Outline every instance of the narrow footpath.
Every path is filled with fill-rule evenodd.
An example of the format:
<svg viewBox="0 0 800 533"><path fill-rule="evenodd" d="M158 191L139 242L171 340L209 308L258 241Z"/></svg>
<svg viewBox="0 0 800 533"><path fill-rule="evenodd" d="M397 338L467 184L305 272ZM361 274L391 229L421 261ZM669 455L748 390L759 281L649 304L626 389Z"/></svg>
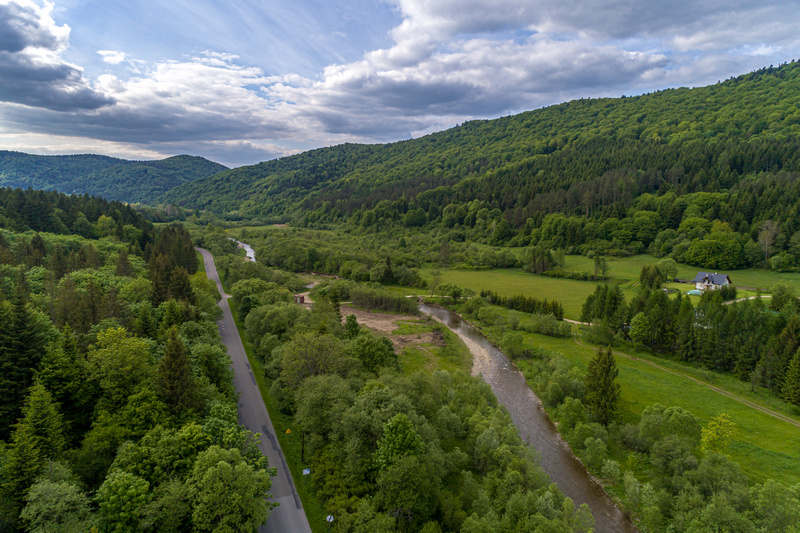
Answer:
<svg viewBox="0 0 800 533"><path fill-rule="evenodd" d="M211 253L204 249L196 248L202 255L207 276L216 283L220 293L223 297L219 304L223 311L223 317L217 322L222 339L232 360L232 367L235 373L234 383L239 395L238 411L240 423L249 430L260 434L259 448L268 458L270 467L277 467L277 476L272 478L271 500L280 504L270 512L266 525L257 528L259 533L312 533L309 524L282 451L276 437L274 429L246 355L227 300L229 296L224 293Z"/></svg>

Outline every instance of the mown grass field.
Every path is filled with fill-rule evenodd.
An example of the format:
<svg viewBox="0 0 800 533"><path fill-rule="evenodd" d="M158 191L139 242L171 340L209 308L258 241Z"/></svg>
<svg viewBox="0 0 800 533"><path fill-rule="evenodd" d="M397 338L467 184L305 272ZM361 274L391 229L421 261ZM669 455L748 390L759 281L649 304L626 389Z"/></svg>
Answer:
<svg viewBox="0 0 800 533"><path fill-rule="evenodd" d="M491 290L502 296L512 296L520 294L535 297L540 299L559 300L563 305L566 318L576 320L580 319L581 309L587 297L594 292L597 282L560 279L531 274L518 269L496 269L481 271L451 270L439 269L443 283L448 282L464 288L468 288L478 293L482 290ZM427 280L432 279L434 268L423 268L420 275ZM628 298L634 294L633 289L622 289Z"/></svg>
<svg viewBox="0 0 800 533"><path fill-rule="evenodd" d="M427 267L420 270L421 276L428 281L432 279L434 270L440 271L442 283L447 282L478 292L484 289L493 291L503 296L511 296L522 294L526 296L560 300L564 308L565 318L578 320L584 302L600 282L563 279L531 274L518 269L463 270L437 269L433 267ZM608 282L620 284L623 292L628 300L638 291L638 279L642 266L656 263L660 260L647 254L625 258L608 258L609 263ZM776 283L787 283L800 293L800 274L784 274L752 269L728 273L735 285L763 287L763 295ZM593 261L585 256L566 256L564 270L578 272L593 272ZM677 278L682 279L693 279L699 270L695 267L679 264ZM677 289L684 294L695 287L691 284L669 283L664 287ZM755 296L758 292L751 290L739 290L739 297ZM692 302L696 305L701 298L692 295Z"/></svg>
<svg viewBox="0 0 800 533"><path fill-rule="evenodd" d="M763 292L768 292L775 284L784 283L794 288L800 293L800 273L781 273L760 269L728 270L724 272L730 277L734 285L744 287L760 288ZM620 258L606 257L609 267L609 276L616 281L631 280L637 280L643 265L656 264L662 259L645 254L635 256ZM593 261L585 256L566 256L565 270L593 272ZM699 271L709 271L698 267L679 263L677 278L692 280Z"/></svg>

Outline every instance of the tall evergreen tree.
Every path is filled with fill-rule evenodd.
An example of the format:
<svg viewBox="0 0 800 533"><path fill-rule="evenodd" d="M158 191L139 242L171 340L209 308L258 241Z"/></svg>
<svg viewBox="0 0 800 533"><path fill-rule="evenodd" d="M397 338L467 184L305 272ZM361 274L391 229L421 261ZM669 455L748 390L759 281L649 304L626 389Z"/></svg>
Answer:
<svg viewBox="0 0 800 533"><path fill-rule="evenodd" d="M87 381L85 364L79 351L76 338L70 326L65 324L59 339L58 345L47 350L42 361L37 374L40 381L52 394L53 398L58 402L61 411L67 420L71 429L78 430L74 437L86 430L90 422L92 400L91 395L87 390Z"/></svg>
<svg viewBox="0 0 800 533"><path fill-rule="evenodd" d="M160 364L158 381L161 397L175 415L180 415L188 409L193 409L196 405L198 391L196 381L191 369L188 355L185 347L178 335L176 326L169 329L163 357Z"/></svg>
<svg viewBox="0 0 800 533"><path fill-rule="evenodd" d="M0 317L4 325L0 330L0 399L0 438L7 438L10 433L10 427L19 417L25 396L33 381L34 370L38 365L44 352L45 336L27 308L24 296L24 288L20 285L14 293L11 312L5 317Z"/></svg>
<svg viewBox="0 0 800 533"><path fill-rule="evenodd" d="M800 405L800 350L798 350L790 363L785 376L782 391L782 396L786 401L796 405Z"/></svg>
<svg viewBox="0 0 800 533"><path fill-rule="evenodd" d="M27 492L44 466L46 459L57 459L62 455L65 445L63 433L63 421L60 413L50 394L42 384L38 382L33 385L23 410L23 419L15 426L5 463L0 470L0 478L3 482L2 489L3 495L18 504L22 503Z"/></svg>
<svg viewBox="0 0 800 533"><path fill-rule="evenodd" d="M585 381L586 389L585 402L596 419L606 426L614 418L617 412L620 393L620 387L616 380L618 371L611 347L604 349L600 349L595 357L589 362Z"/></svg>
<svg viewBox="0 0 800 533"><path fill-rule="evenodd" d="M676 320L676 335L675 346L677 352L683 360L689 361L695 359L694 310L691 301L688 297L681 298L680 306Z"/></svg>

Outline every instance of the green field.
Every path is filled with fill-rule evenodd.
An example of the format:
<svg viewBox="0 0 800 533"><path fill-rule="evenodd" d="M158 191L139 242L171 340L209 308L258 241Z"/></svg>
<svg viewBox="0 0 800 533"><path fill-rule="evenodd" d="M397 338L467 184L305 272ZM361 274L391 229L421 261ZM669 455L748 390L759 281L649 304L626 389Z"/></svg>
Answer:
<svg viewBox="0 0 800 533"><path fill-rule="evenodd" d="M484 289L493 291L502 296L511 296L522 294L542 299L559 300L563 305L565 317L571 319L576 320L580 319L581 309L587 297L594 292L598 282L567 280L531 274L518 269L493 269L482 271L452 270L440 270L442 281L452 283L461 287L471 289L477 293ZM421 274L424 279L431 280L433 268L426 268L421 270ZM631 289L623 289L628 299L635 293Z"/></svg>
<svg viewBox="0 0 800 533"><path fill-rule="evenodd" d="M800 273L782 273L759 269L744 269L738 270L725 271L735 286L758 288L767 293L775 284L784 283L794 288L800 293ZM645 254L623 258L607 257L609 268L609 275L613 280L621 282L625 280L637 280L643 265L656 264L662 259ZM578 271L593 272L593 261L585 256L566 256L564 269L568 271ZM708 270L694 266L678 263L678 278L692 280L698 272Z"/></svg>
<svg viewBox="0 0 800 533"><path fill-rule="evenodd" d="M755 482L772 478L791 484L800 482L800 428L780 420L712 390L683 376L676 375L651 365L646 361L651 361L670 370L702 380L765 407L800 420L796 408L791 407L762 391L751 393L748 385L730 376L717 374L646 353L630 351L633 357L616 356L622 400L621 422L637 421L643 409L656 403L681 406L697 416L704 426L713 417L721 413L728 413L737 424L737 433L729 451L731 456ZM585 369L589 360L596 354L595 348L580 344L572 339L560 339L534 334L522 333L527 346L537 346L563 354L570 363ZM483 331L491 337L503 335L496 328L486 327ZM525 363L521 360L518 365L524 371Z"/></svg>
<svg viewBox="0 0 800 533"><path fill-rule="evenodd" d="M584 301L595 289L599 282L561 279L527 273L519 269L461 270L438 269L442 280L479 293L483 289L494 291L502 296L512 296L520 294L532 297L560 300L564 308L565 318L579 320ZM628 301L636 293L641 266L658 263L659 259L648 255L640 255L626 258L609 258L609 282L619 283ZM750 287L756 286L764 289L764 293L777 283L786 283L800 291L800 274L777 273L761 270L750 269L729 272L732 282ZM585 256L566 256L564 270L578 272L593 272L593 261ZM678 264L678 279L693 279L699 270L695 267ZM665 287L677 289L684 293L694 288L693 284L667 283ZM432 279L434 267L427 267L420 270L421 276L428 281ZM758 292L750 290L739 290L739 297L755 296ZM692 296L692 302L696 305L699 301L699 297Z"/></svg>
<svg viewBox="0 0 800 533"><path fill-rule="evenodd" d="M397 321L398 328L392 332L392 335L403 335L420 336L435 331L442 331L445 344L449 347L449 351L432 343L422 343L410 345L403 348L398 357L401 370L406 374L412 374L416 372L423 372L430 374L437 370L444 370L450 372L460 371L469 375L472 364L472 357L467 347L456 334L427 317L418 319Z"/></svg>

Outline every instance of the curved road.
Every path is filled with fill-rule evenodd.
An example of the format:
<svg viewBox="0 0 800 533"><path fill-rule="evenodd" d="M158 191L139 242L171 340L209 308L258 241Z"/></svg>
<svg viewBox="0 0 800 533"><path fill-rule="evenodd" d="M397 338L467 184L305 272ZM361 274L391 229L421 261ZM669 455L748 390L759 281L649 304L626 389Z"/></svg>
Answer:
<svg viewBox="0 0 800 533"><path fill-rule="evenodd" d="M268 458L270 467L277 467L277 476L272 478L271 500L280 504L271 511L266 524L258 528L258 533L312 533L299 497L296 492L292 477L276 437L272 423L261 396L251 369L237 329L225 294L222 288L212 255L205 249L197 248L203 257L207 277L216 282L219 292L223 297L219 304L223 311L223 316L218 323L220 334L232 360L232 367L235 373L234 383L239 395L238 411L240 423L251 431L260 434L259 448Z"/></svg>

